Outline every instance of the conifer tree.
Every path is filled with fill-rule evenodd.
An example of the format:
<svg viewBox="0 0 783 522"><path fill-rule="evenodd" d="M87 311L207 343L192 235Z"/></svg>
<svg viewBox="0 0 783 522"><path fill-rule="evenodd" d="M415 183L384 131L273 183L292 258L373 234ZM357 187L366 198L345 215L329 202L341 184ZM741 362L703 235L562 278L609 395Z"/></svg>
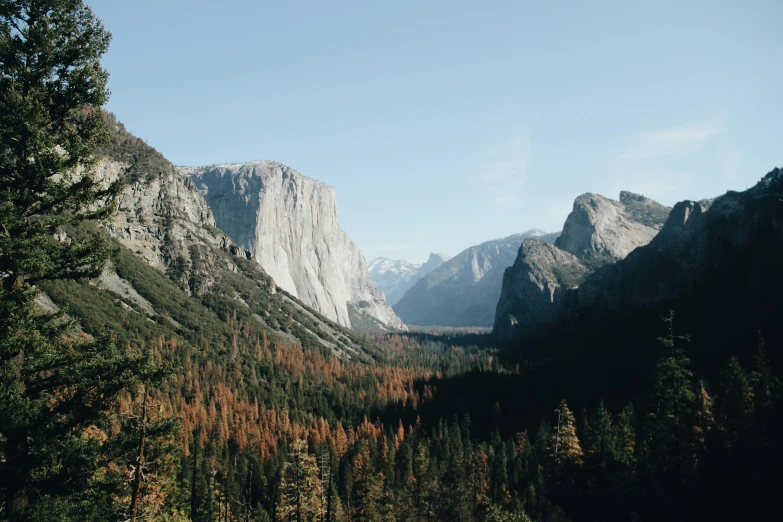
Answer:
<svg viewBox="0 0 783 522"><path fill-rule="evenodd" d="M303 522L314 522L323 511L321 504L322 498L322 486L315 457L307 453L307 443L302 439L295 439L289 447L289 459L284 463L280 483L280 497L277 507L276 520Z"/></svg>
<svg viewBox="0 0 783 522"><path fill-rule="evenodd" d="M606 470L614 460L615 446L615 441L613 425L611 415L604 405L602 400L595 411L590 425L588 440L587 458L592 465L602 470Z"/></svg>
<svg viewBox="0 0 783 522"><path fill-rule="evenodd" d="M556 417L556 422L553 426L552 438L550 445L553 451L553 459L557 468L561 467L581 464L583 460L583 452L576 431L576 422L573 414L568 407L566 402L563 398L555 411Z"/></svg>
<svg viewBox="0 0 783 522"><path fill-rule="evenodd" d="M109 504L113 486L108 476L95 474L111 445L105 442L104 415L112 408L121 389L137 382L148 366L146 359L119 349L107 338L84 339L61 313L45 313L35 303L40 283L96 276L102 271L111 249L100 234L86 232L79 226L108 217L115 209L113 201L123 185L119 181L107 184L95 171L95 151L107 136L101 107L107 98L106 75L99 62L111 38L82 0L23 0L0 3L0 446L0 497L0 517L13 521L26 520L43 511L49 518L100 519L113 517L117 508Z"/></svg>
<svg viewBox="0 0 783 522"><path fill-rule="evenodd" d="M633 468L635 461L636 437L633 426L633 420L635 415L633 406L630 404L625 406L617 417L614 428L615 456L616 462L627 468Z"/></svg>
<svg viewBox="0 0 783 522"><path fill-rule="evenodd" d="M721 374L721 388L722 396L719 397L717 410L718 424L720 428L722 443L726 451L731 451L736 445L746 441L749 437L753 412L753 396L751 384L746 373L735 356L732 356Z"/></svg>
<svg viewBox="0 0 783 522"><path fill-rule="evenodd" d="M698 422L697 415L699 403L693 379L693 375L689 368L690 361L674 343L675 337L670 323L670 335L663 340L666 354L656 365L656 379L651 400L653 410L645 418L642 448L644 479L643 489L648 503L646 509L660 516L673 516L671 510L681 509L676 500L689 494L697 476L699 458L704 448L697 428ZM683 516L683 512L677 512L676 516Z"/></svg>

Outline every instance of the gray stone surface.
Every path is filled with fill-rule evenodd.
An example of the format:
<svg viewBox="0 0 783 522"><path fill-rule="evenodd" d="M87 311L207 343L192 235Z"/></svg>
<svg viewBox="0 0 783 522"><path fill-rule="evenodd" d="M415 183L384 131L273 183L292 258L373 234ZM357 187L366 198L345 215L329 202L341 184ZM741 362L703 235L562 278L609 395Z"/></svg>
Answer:
<svg viewBox="0 0 783 522"><path fill-rule="evenodd" d="M329 318L344 326L351 326L348 307L352 304L385 328L399 329L405 327L373 284L362 252L338 225L336 195L332 187L307 177L281 164L267 161L257 161L248 163L219 165L207 167L180 167L180 172L195 184L213 212L216 225L250 253L279 286Z"/></svg>
<svg viewBox="0 0 783 522"><path fill-rule="evenodd" d="M638 212L629 212L624 204L596 194L587 193L576 198L573 208L564 225L562 233L554 245L583 259L592 257L622 259L637 247L648 244L657 233L660 227L649 226L637 220ZM636 209L641 205L635 204Z"/></svg>

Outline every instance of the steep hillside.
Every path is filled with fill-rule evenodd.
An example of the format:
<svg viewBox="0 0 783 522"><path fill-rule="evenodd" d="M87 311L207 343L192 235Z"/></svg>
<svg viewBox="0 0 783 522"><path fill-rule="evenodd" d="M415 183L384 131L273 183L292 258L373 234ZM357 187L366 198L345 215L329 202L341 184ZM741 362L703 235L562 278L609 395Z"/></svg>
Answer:
<svg viewBox="0 0 783 522"><path fill-rule="evenodd" d="M757 185L743 192L729 192L713 200L683 201L674 206L660 233L647 246L637 249L622 261L607 266L590 275L573 293L573 304L570 313L572 323L598 325L620 314L652 308L660 303L674 300L705 284L724 286L726 282L744 287L743 293L768 296L779 280L779 263L783 256L783 172L776 168L765 176Z"/></svg>
<svg viewBox="0 0 783 522"><path fill-rule="evenodd" d="M501 289L503 271L514 262L522 240L533 237L551 241L557 236L538 230L531 230L526 232L487 242L468 248L418 281L393 308L405 323L416 325L465 326L491 326Z"/></svg>
<svg viewBox="0 0 783 522"><path fill-rule="evenodd" d="M68 305L78 317L90 317L86 322L93 331L102 332L102 325L138 323L141 331L147 331L151 322L159 325L148 332L157 331L162 335L176 334L189 339L198 339L197 331L236 315L255 325L258 331L267 330L270 336L309 347L327 349L343 357L367 357L362 343L356 336L317 312L310 310L296 298L280 291L271 277L225 234L216 228L211 211L192 183L179 175L175 167L158 152L131 134L112 116L108 115L111 131L110 143L103 149L99 171L107 180L122 175L128 183L119 200L118 212L103 229L119 243L115 261L99 279L81 288L75 283L46 290L56 305ZM109 313L103 318L98 312L102 307Z"/></svg>
<svg viewBox="0 0 783 522"><path fill-rule="evenodd" d="M181 167L179 171L195 184L214 213L216 224L257 261L280 287L332 320L344 326L397 329L405 327L372 282L363 254L338 225L336 195L333 188L303 175L283 165L273 162L259 161L248 163L196 168Z"/></svg>

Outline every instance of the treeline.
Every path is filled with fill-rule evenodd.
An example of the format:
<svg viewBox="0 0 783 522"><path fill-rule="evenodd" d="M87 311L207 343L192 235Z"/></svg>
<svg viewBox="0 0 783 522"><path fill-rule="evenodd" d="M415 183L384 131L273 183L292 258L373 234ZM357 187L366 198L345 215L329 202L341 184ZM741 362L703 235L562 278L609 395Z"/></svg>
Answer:
<svg viewBox="0 0 783 522"><path fill-rule="evenodd" d="M309 435L291 438L256 481L248 479L245 505L227 503L225 520L315 520L425 521L430 520L686 520L725 517L756 517L773 507L780 451L776 441L781 429L780 381L771 374L767 355L761 348L749 373L733 357L727 362L715 389L692 375L688 358L677 349L657 362L655 386L648 399L651 409L638 413L631 404L611 413L601 402L591 411L575 415L564 400L539 426L535 433L521 432L504 440L497 431L487 440L474 439L469 418L442 420L436 427L366 424L346 439L325 431L326 437ZM206 490L197 497L210 500L212 509L195 510L193 520L213 520L220 493Z"/></svg>

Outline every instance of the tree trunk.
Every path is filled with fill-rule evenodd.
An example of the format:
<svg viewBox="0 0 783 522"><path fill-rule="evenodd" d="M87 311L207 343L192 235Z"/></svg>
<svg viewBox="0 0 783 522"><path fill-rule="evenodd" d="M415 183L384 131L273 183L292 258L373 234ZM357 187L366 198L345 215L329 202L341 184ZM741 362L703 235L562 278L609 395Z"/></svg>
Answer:
<svg viewBox="0 0 783 522"><path fill-rule="evenodd" d="M247 485L247 501L246 518L246 522L250 522L251 509L252 493L252 482L253 468L253 464L251 461Z"/></svg>
<svg viewBox="0 0 783 522"><path fill-rule="evenodd" d="M131 513L130 518L131 522L136 522L137 506L139 496L142 474L142 470L144 462L144 449L146 432L147 410L147 387L145 383L144 387L143 410L141 424L141 430L139 444L139 449L135 474L134 487L131 508Z"/></svg>
<svg viewBox="0 0 783 522"><path fill-rule="evenodd" d="M332 506L332 476L333 474L330 467L327 498L327 507L326 522L332 522L331 518Z"/></svg>
<svg viewBox="0 0 783 522"><path fill-rule="evenodd" d="M200 431L202 429L199 427L195 434L194 438L193 461L192 481L191 488L191 510L190 517L192 521L196 521L197 501L197 497L196 493L197 487L197 455Z"/></svg>

